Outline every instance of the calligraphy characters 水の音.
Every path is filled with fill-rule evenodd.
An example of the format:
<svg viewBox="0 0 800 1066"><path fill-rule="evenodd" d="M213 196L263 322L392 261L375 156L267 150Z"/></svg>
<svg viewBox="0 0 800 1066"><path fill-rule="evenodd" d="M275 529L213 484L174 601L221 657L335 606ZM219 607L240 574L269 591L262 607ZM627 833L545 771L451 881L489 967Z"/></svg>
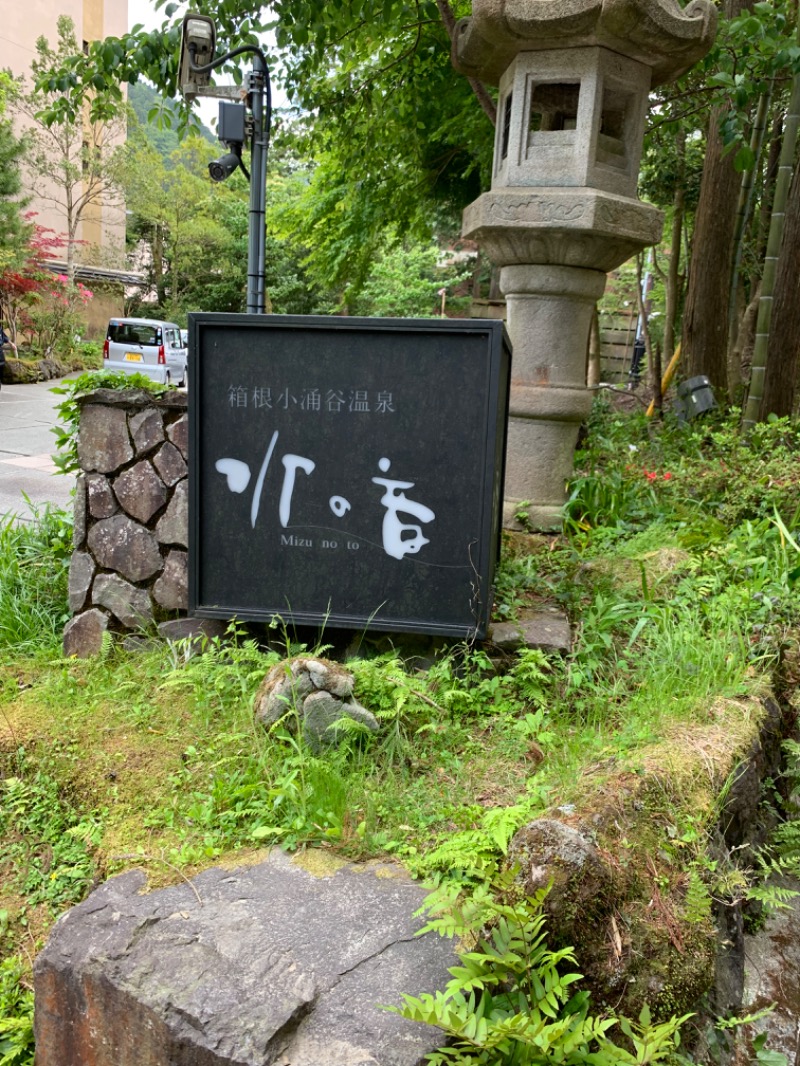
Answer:
<svg viewBox="0 0 800 1066"><path fill-rule="evenodd" d="M370 482L385 489L379 501L385 509L381 533L383 549L388 556L400 560L409 555L416 554L431 540L424 536L421 523L426 525L436 518L435 512L424 504L409 498L404 491L414 488L415 482L375 476ZM298 471L310 477L316 469L316 463L310 458L289 452L280 458L284 471L278 503L278 516L282 528L286 529L290 524ZM232 457L223 457L216 462L215 469L227 478L227 486L233 493L244 493L252 480L252 470L247 463ZM275 430L272 435L254 485L250 511L251 527L255 528L261 504L266 476L279 439L279 431ZM341 519L352 510L352 505L346 497L334 494L327 502L334 517ZM382 456L378 463L379 471L385 475L391 469L391 460ZM402 521L406 517L417 521Z"/></svg>

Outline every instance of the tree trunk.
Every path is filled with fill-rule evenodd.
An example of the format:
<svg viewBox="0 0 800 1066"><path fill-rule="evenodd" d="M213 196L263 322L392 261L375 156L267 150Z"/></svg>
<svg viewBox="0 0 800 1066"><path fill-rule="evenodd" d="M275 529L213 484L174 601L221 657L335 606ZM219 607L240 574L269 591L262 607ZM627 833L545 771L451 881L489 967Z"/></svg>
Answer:
<svg viewBox="0 0 800 1066"><path fill-rule="evenodd" d="M74 292L75 278L77 266L75 259L75 250L77 226L77 220L73 221L70 217L68 220L68 228L66 252L66 274L68 281L68 288L70 295Z"/></svg>
<svg viewBox="0 0 800 1066"><path fill-rule="evenodd" d="M662 369L661 348L659 344L656 344L651 356L648 374L654 412L659 419L663 416Z"/></svg>
<svg viewBox="0 0 800 1066"><path fill-rule="evenodd" d="M763 180L759 216L757 239L755 243L754 258L756 262L760 263L764 257L774 194L774 189L777 177L783 138L784 116L783 110L779 110L774 120L770 135L770 148Z"/></svg>
<svg viewBox="0 0 800 1066"><path fill-rule="evenodd" d="M734 351L734 356L738 361L741 379L744 384L749 381L755 337L755 331L760 295L761 283L759 278L754 284L752 295L743 315Z"/></svg>
<svg viewBox="0 0 800 1066"><path fill-rule="evenodd" d="M785 416L792 415L797 388L800 365L800 260L800 168L795 168L787 203L782 244L776 272L763 396L759 418L763 420L770 414Z"/></svg>
<svg viewBox="0 0 800 1066"><path fill-rule="evenodd" d="M15 358L19 355L17 343L18 328L17 315L17 301L10 298L5 301L2 291L0 291L0 325L4 320L9 327L10 335L10 342Z"/></svg>
<svg viewBox="0 0 800 1066"><path fill-rule="evenodd" d="M753 154L753 165L742 174L734 240L734 249L730 285L728 314L728 399L733 402L741 385L741 366L734 356L740 319L738 313L740 305L744 305L744 299L739 299L742 281L740 274L745 238L751 215L756 176L761 156L769 108L772 97L772 84L768 91L760 95L751 135L750 147Z"/></svg>
<svg viewBox="0 0 800 1066"><path fill-rule="evenodd" d="M733 167L733 154L724 155L719 127L727 109L713 108L709 118L706 151L693 237L693 251L683 320L682 349L687 376L706 374L719 395L727 393L728 309L732 256L741 178ZM724 5L724 15L731 19L752 6L752 0L728 0Z"/></svg>
<svg viewBox="0 0 800 1066"><path fill-rule="evenodd" d="M166 301L166 274L163 255L163 237L160 225L156 223L154 227L152 250L154 280L158 305L161 309Z"/></svg>
<svg viewBox="0 0 800 1066"><path fill-rule="evenodd" d="M727 359L729 286L737 207L741 178L734 169L732 155L723 157L718 127L725 111L716 107L710 115L707 147L693 237L693 249L683 321L682 346L687 377L706 374L719 395L727 392Z"/></svg>
<svg viewBox="0 0 800 1066"><path fill-rule="evenodd" d="M636 256L637 280L637 301L639 314L642 326L642 335L644 340L647 363L648 382L652 397L660 414L662 406L661 385L660 356L657 360L653 347L650 334L646 296L643 290L643 257L641 253Z"/></svg>

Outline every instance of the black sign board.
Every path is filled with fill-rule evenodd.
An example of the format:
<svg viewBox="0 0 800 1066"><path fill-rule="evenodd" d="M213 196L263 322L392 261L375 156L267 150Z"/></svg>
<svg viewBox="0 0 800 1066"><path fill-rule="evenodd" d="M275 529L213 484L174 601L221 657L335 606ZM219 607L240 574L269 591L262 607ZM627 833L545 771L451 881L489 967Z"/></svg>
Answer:
<svg viewBox="0 0 800 1066"><path fill-rule="evenodd" d="M488 619L499 539L510 355L502 323L489 321L377 319L199 313L189 315L190 351L190 612L198 616L269 621L277 615L293 623L448 635L456 638L483 637Z"/></svg>

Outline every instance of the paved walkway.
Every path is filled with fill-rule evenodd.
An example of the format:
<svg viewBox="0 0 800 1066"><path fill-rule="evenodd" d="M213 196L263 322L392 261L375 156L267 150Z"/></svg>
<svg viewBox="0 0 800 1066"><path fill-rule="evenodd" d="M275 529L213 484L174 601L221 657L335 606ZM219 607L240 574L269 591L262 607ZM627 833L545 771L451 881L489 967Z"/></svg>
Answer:
<svg viewBox="0 0 800 1066"><path fill-rule="evenodd" d="M74 477L58 474L52 457L56 450L54 437L51 431L58 421L56 407L62 398L49 391L56 381L25 385L4 385L0 391L0 521L10 515L29 520L33 510L48 503L63 508L71 508Z"/></svg>

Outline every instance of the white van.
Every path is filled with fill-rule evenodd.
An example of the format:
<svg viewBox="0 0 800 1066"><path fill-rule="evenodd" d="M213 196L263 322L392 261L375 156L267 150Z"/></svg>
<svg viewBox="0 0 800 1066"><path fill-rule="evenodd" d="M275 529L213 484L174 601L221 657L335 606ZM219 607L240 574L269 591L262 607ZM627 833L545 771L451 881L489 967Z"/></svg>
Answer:
<svg viewBox="0 0 800 1066"><path fill-rule="evenodd" d="M188 351L182 340L180 328L175 323L139 318L112 318L109 323L103 350L104 368L127 373L143 373L162 384L171 383L185 385L187 377Z"/></svg>

